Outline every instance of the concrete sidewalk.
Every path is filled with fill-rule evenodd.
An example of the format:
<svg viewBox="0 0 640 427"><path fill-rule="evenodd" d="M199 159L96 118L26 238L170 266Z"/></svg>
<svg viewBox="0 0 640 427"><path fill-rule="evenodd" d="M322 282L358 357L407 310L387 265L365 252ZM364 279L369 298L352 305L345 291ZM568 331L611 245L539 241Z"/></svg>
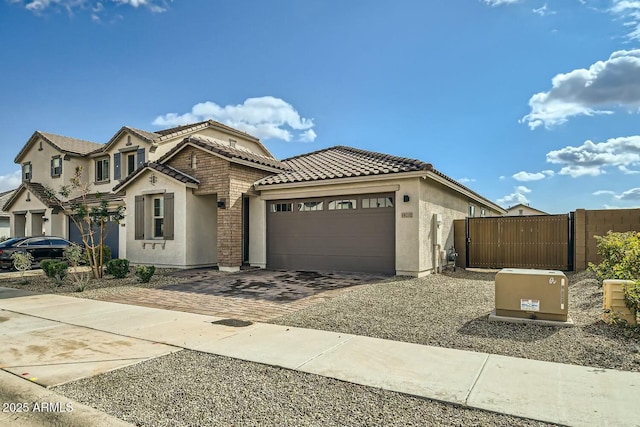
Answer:
<svg viewBox="0 0 640 427"><path fill-rule="evenodd" d="M640 424L640 373L568 365L413 344L331 332L257 323L246 327L236 327L213 323L221 319L209 316L52 295L35 294L0 287L0 316L6 319L0 326L0 345L10 350L0 354L0 366L19 375L24 366L21 354L30 354L28 346L39 345L48 348L44 351L57 354L60 335L50 334L55 328L38 322L55 322L58 327L78 328L74 333L79 342L86 343L83 363L51 365L33 360L29 369L38 369L37 383L48 386L88 376L83 364L91 362L94 334L96 342L120 339L135 340L119 348L120 358L130 363L184 348L277 366L460 405L566 425L587 426L599 425L636 426ZM149 353L143 343L161 347L157 354ZM138 348L138 359L128 354L129 348Z"/></svg>

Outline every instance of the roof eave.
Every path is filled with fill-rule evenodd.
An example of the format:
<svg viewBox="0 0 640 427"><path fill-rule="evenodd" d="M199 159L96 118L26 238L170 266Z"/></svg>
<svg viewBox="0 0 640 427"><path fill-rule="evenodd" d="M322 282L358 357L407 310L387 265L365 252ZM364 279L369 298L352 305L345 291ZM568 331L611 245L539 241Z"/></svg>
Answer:
<svg viewBox="0 0 640 427"><path fill-rule="evenodd" d="M425 173L427 177L448 187L466 196L475 201L485 205L495 210L499 213L503 214L507 212L505 209L467 188L459 184L444 177L441 173L432 170Z"/></svg>
<svg viewBox="0 0 640 427"><path fill-rule="evenodd" d="M379 181L395 179L404 179L415 178L425 176L426 171L420 170L421 171L397 172L393 173L377 174L331 178L315 180L293 182L269 184L254 184L254 188L259 191L267 191L271 190L304 187L311 187L336 184L344 184Z"/></svg>

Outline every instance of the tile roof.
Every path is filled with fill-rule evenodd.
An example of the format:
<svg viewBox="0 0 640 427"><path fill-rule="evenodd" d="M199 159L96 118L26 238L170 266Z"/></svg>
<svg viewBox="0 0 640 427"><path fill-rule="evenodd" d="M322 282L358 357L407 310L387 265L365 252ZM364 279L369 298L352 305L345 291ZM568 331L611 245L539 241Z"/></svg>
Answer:
<svg viewBox="0 0 640 427"><path fill-rule="evenodd" d="M230 145L221 143L215 139L199 135L194 135L186 138L158 160L158 163L163 163L184 147L185 145L192 144L212 153L220 155L230 160L243 160L253 163L257 166L266 166L272 169L285 170L290 169L287 165L273 158L255 153L247 149L240 147L231 147Z"/></svg>
<svg viewBox="0 0 640 427"><path fill-rule="evenodd" d="M3 208L5 204L9 201L15 192L17 190L13 189L15 190L11 190L0 193L0 216L4 217L9 216L9 212L4 211Z"/></svg>
<svg viewBox="0 0 640 427"><path fill-rule="evenodd" d="M153 142L162 136L159 133L151 132L135 128L129 126L125 126L124 129L126 129L143 139L149 142Z"/></svg>
<svg viewBox="0 0 640 427"><path fill-rule="evenodd" d="M132 181L145 170L151 169L175 179L186 184L200 184L199 180L170 166L153 162L147 162L132 173L113 188L112 191L116 192Z"/></svg>
<svg viewBox="0 0 640 427"><path fill-rule="evenodd" d="M49 133L36 130L29 140L23 147L14 160L15 163L19 163L22 157L36 141L39 138L41 138L50 144L59 151L64 153L78 155L85 155L100 149L103 145L98 143Z"/></svg>
<svg viewBox="0 0 640 427"><path fill-rule="evenodd" d="M123 201L123 196L111 193L90 193L85 196L79 196L74 198L67 201L66 204L70 204L82 202L84 199L84 203L89 205L98 204L103 200L109 202L114 202Z"/></svg>
<svg viewBox="0 0 640 427"><path fill-rule="evenodd" d="M399 157L345 146L337 146L286 159L281 162L291 170L279 174L263 178L255 184L264 185L322 180L399 173L426 170L432 170L432 166L419 160Z"/></svg>
<svg viewBox="0 0 640 427"><path fill-rule="evenodd" d="M21 190L23 189L28 191L35 196L46 206L55 210L61 209L60 208L61 201L56 196L50 197L46 188L40 183L24 181L9 197L2 206L2 210L7 210L13 202L18 196Z"/></svg>
<svg viewBox="0 0 640 427"><path fill-rule="evenodd" d="M45 139L61 151L64 151L70 153L82 155L87 154L102 146L102 144L84 140L38 131L38 133Z"/></svg>

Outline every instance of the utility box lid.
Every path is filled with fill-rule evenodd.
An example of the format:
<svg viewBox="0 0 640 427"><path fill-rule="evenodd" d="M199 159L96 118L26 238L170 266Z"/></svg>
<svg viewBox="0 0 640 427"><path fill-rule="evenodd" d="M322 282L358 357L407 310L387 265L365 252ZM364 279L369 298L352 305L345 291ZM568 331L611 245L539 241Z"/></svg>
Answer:
<svg viewBox="0 0 640 427"><path fill-rule="evenodd" d="M564 322L568 321L568 292L569 282L565 274L560 271L550 270L522 269L508 268L497 272L495 280L495 297L496 315L500 316L547 320L555 320Z"/></svg>

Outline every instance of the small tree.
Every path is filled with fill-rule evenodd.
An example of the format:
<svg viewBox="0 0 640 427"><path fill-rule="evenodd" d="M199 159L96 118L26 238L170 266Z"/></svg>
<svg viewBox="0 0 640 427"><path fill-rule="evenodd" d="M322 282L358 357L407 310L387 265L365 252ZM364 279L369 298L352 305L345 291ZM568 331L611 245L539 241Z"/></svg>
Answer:
<svg viewBox="0 0 640 427"><path fill-rule="evenodd" d="M70 184L62 186L57 192L51 188L45 188L49 199L67 213L80 232L83 244L88 257L88 261L94 278L102 278L104 262L104 240L108 233L106 227L110 219L119 224L124 217L124 205L110 206L100 193L96 193L97 203L92 203L89 199L91 192L91 184L83 181L83 167L79 166L75 170L74 174L70 180ZM62 199L56 196L60 195Z"/></svg>

